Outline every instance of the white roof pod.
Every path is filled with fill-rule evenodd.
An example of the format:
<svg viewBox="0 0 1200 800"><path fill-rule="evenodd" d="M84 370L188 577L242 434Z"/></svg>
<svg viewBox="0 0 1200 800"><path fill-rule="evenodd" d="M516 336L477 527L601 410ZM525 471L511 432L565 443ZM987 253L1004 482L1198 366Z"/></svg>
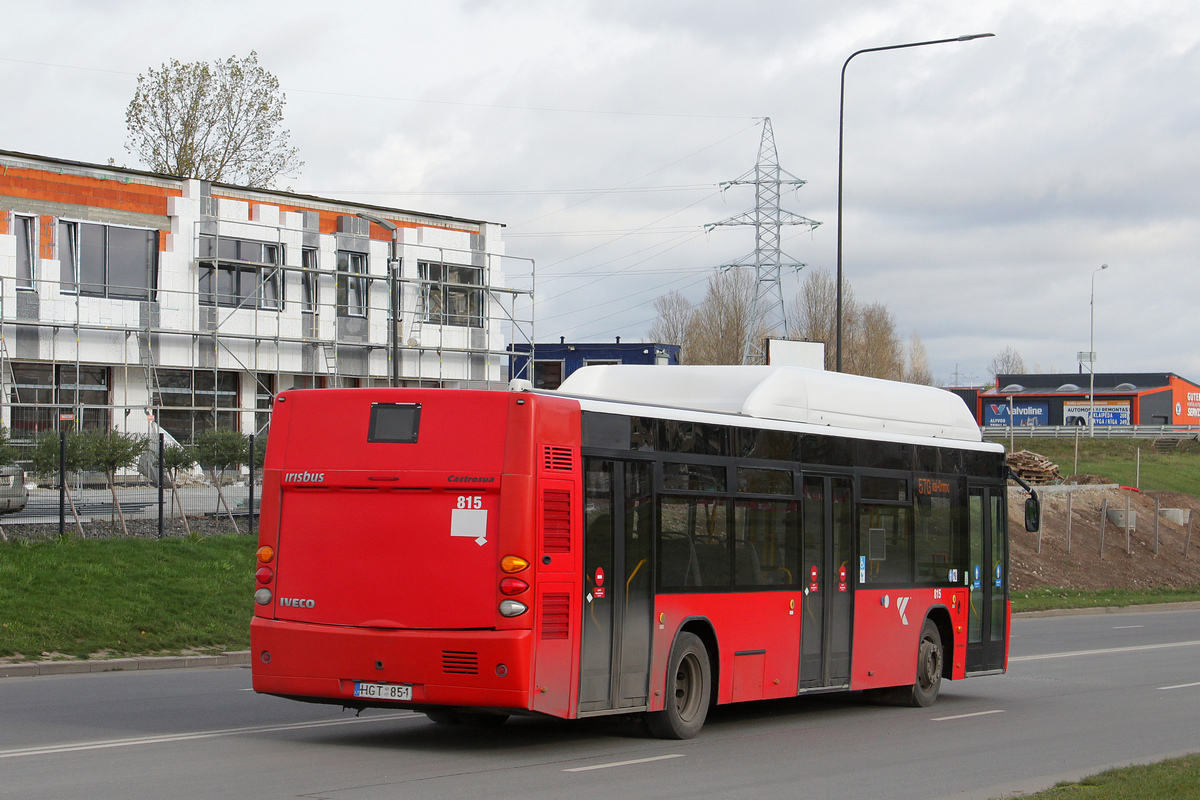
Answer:
<svg viewBox="0 0 1200 800"><path fill-rule="evenodd" d="M938 388L797 367L769 366L686 366L610 365L579 368L560 385L559 393L634 403L737 414L752 417L899 435L932 437L974 442L983 440L978 425L965 403L956 395Z"/></svg>

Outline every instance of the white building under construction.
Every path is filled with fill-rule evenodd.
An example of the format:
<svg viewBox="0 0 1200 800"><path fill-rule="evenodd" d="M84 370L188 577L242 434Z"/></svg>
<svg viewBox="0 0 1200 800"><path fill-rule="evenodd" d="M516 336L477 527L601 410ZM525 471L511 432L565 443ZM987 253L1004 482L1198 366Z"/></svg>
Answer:
<svg viewBox="0 0 1200 800"><path fill-rule="evenodd" d="M529 261L504 256L500 224L194 180L113 167L0 151L0 370L4 423L17 441L63 425L151 433L155 422L181 442L214 425L250 433L265 429L274 393L288 388L383 385L469 387L497 386L508 380L507 343L532 341L532 270Z"/></svg>

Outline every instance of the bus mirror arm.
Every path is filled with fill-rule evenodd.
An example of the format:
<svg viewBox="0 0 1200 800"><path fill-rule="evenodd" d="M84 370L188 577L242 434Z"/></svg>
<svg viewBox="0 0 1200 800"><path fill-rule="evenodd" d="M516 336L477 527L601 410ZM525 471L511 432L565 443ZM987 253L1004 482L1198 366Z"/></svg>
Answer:
<svg viewBox="0 0 1200 800"><path fill-rule="evenodd" d="M1041 520L1040 507L1040 501L1037 492L1010 467L1007 467L1008 477L1020 485L1028 494L1025 504L1025 527L1028 532L1038 532Z"/></svg>

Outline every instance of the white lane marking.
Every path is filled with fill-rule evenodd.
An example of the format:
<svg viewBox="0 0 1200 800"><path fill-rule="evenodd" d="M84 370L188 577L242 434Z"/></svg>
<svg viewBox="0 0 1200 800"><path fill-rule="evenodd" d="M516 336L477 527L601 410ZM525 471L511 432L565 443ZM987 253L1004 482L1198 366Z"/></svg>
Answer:
<svg viewBox="0 0 1200 800"><path fill-rule="evenodd" d="M384 721L415 716L415 711L347 719L245 727L117 739L0 750L0 759L74 752L165 743L259 733L295 730Z"/></svg>
<svg viewBox="0 0 1200 800"><path fill-rule="evenodd" d="M992 710L942 717L932 719L931 721L944 721L961 719L965 718L976 717L994 714L1005 713L1004 710L999 709L995 710Z"/></svg>
<svg viewBox="0 0 1200 800"><path fill-rule="evenodd" d="M667 755L623 761L582 767L572 768L561 770L565 772L579 772L625 766L645 763L684 757L684 754L669 754Z"/></svg>
<svg viewBox="0 0 1200 800"><path fill-rule="evenodd" d="M1200 646L1200 640L1196 641L1189 641L1102 649L1053 653L1037 655L1010 657L1009 662L1017 662L1064 658L1068 657L1109 654L1181 647Z"/></svg>
<svg viewBox="0 0 1200 800"><path fill-rule="evenodd" d="M1115 626L1112 628L1113 630L1130 629L1141 628L1145 625L1127 625L1125 626Z"/></svg>
<svg viewBox="0 0 1200 800"><path fill-rule="evenodd" d="M1167 690L1183 688L1188 688L1200 686L1200 682L1193 682L1189 683L1159 687L1157 686L1158 690Z"/></svg>

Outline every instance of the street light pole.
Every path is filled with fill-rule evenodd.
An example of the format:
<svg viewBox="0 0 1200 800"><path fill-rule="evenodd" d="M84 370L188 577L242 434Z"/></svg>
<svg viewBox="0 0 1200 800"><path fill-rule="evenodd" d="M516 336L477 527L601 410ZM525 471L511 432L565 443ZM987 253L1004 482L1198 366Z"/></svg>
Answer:
<svg viewBox="0 0 1200 800"><path fill-rule="evenodd" d="M991 33L983 33L950 38L861 49L851 54L844 63L841 72L839 111L838 172L837 200L836 279L836 372L842 372L842 316L843 294L842 261L842 217L844 106L845 84L846 69L852 59L860 54L955 42L962 42L995 36Z"/></svg>
<svg viewBox="0 0 1200 800"><path fill-rule="evenodd" d="M1090 389L1089 414L1088 422L1089 428L1089 437L1094 439L1094 412L1095 408L1094 393L1094 371L1095 361L1094 338L1094 295L1095 277L1097 273L1108 268L1109 264L1105 263L1091 273L1090 324L1089 355Z"/></svg>
<svg viewBox="0 0 1200 800"><path fill-rule="evenodd" d="M360 211L358 217L381 226L390 231L391 237L389 244L388 273L390 302L389 339L389 346L391 367L390 372L390 387L398 387L400 374L399 363L399 338L400 310L398 278L399 274L398 243L398 226L389 220Z"/></svg>

